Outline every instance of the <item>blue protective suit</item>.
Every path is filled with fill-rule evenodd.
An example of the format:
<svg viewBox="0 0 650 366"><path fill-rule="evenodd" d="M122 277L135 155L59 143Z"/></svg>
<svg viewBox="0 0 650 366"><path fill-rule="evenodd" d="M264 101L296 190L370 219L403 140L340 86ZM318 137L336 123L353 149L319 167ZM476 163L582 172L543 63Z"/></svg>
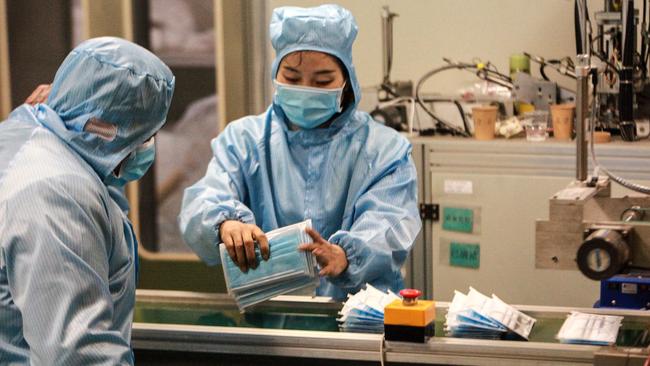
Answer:
<svg viewBox="0 0 650 366"><path fill-rule="evenodd" d="M354 100L324 128L292 130L281 108L275 102L263 115L246 117L231 123L212 143L214 156L207 169L205 177L185 191L179 222L185 240L206 263L213 265L219 262L219 225L226 220L237 220L258 225L265 232L310 218L315 229L330 242L339 245L345 250L349 264L348 269L336 278L322 278L317 294L343 299L347 293L356 292L367 282L381 289L398 290L404 286L400 270L421 227L417 204L416 170L411 160L411 147L407 139L396 132L373 121L369 115L356 109L361 94L352 61L352 45L358 29L349 11L333 4L309 9L286 7L274 10L270 27L271 40L277 54L272 70L274 76L283 57L296 50L317 50L336 56L345 67L354 93Z"/></svg>
<svg viewBox="0 0 650 366"><path fill-rule="evenodd" d="M164 123L174 88L174 78L169 69L155 56L141 47L124 40L106 37L86 41L73 50L64 61L56 74L47 103L34 106L23 105L13 111L5 122L0 123L0 364L113 365L134 364L130 341L135 292L135 270L137 242L128 219L115 198L122 198L119 190L107 187L103 181L129 153L155 133ZM85 123L93 117L117 125L117 135L109 142L84 130Z"/></svg>

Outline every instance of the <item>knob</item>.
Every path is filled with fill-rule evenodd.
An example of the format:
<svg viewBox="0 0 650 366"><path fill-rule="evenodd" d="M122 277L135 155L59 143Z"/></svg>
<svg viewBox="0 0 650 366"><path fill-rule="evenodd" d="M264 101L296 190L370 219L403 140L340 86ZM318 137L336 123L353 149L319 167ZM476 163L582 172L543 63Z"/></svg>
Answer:
<svg viewBox="0 0 650 366"><path fill-rule="evenodd" d="M419 290L415 289L402 289L404 290L400 290L399 294L402 296L403 300L403 304L406 306L411 306L417 304L418 299L422 294L423 293Z"/></svg>

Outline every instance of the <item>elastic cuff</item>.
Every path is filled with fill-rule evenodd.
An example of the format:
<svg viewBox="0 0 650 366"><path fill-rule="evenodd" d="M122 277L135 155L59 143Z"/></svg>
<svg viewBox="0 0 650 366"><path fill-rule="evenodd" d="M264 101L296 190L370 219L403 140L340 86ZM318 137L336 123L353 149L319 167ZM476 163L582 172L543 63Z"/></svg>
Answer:
<svg viewBox="0 0 650 366"><path fill-rule="evenodd" d="M220 218L215 222L213 229L216 235L216 240L214 244L217 248L222 241L220 235L220 227L225 221L234 220L244 223L249 224L255 224L255 220L253 215L250 211L246 210L234 210L233 212L229 212L222 214Z"/></svg>
<svg viewBox="0 0 650 366"><path fill-rule="evenodd" d="M326 279L336 286L343 288L352 287L352 282L350 278L350 274L351 270L354 266L356 257L353 245L345 245L339 242L336 242L337 238L335 241L330 243L341 247L345 253L347 262L347 265L345 269L342 273L335 277L329 277Z"/></svg>

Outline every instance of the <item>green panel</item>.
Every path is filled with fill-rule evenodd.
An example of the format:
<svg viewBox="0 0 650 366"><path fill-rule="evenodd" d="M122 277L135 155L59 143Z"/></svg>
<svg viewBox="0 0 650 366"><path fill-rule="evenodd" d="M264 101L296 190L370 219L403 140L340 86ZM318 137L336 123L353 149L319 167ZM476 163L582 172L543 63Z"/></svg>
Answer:
<svg viewBox="0 0 650 366"><path fill-rule="evenodd" d="M474 213L472 209L451 207L443 207L443 222L442 227L444 230L468 233L472 233L473 229L474 219Z"/></svg>
<svg viewBox="0 0 650 366"><path fill-rule="evenodd" d="M194 261L181 260L177 261L171 260L144 260L140 258L138 289L147 289L170 290L217 293L224 293L227 291L221 266L210 267L198 260Z"/></svg>
<svg viewBox="0 0 650 366"><path fill-rule="evenodd" d="M476 269L480 267L480 244L468 244L464 243L450 242L450 252L449 265L454 266L472 268Z"/></svg>

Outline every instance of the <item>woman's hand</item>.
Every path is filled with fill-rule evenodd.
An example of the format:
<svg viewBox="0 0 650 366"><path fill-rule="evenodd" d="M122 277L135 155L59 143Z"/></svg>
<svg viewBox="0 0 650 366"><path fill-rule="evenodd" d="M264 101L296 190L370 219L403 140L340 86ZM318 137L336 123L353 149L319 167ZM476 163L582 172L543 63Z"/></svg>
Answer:
<svg viewBox="0 0 650 366"><path fill-rule="evenodd" d="M330 243L323 239L319 233L309 227L306 231L309 236L313 239L313 243L299 245L299 249L305 251L311 251L321 268L319 275L322 276L336 277L342 273L347 269L348 263L345 251L340 246Z"/></svg>
<svg viewBox="0 0 650 366"><path fill-rule="evenodd" d="M255 242L260 247L261 253L264 260L268 260L269 256L269 244L267 238L262 230L254 224L247 224L234 220L227 220L220 225L219 230L221 238L232 260L238 265L242 272L247 272L249 268L256 269L258 264L255 255Z"/></svg>
<svg viewBox="0 0 650 366"><path fill-rule="evenodd" d="M24 103L28 104L33 105L46 102L48 97L51 90L51 84L40 84L25 101Z"/></svg>

